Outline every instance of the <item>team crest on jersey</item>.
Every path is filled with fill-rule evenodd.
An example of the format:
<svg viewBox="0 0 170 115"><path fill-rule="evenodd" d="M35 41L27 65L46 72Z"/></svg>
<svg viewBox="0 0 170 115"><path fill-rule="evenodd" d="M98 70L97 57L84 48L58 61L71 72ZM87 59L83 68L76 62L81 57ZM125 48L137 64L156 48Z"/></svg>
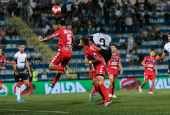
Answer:
<svg viewBox="0 0 170 115"><path fill-rule="evenodd" d="M153 60L147 59L146 62L155 63L155 61Z"/></svg>
<svg viewBox="0 0 170 115"><path fill-rule="evenodd" d="M115 61L119 59L119 57L110 57L112 58L110 59Z"/></svg>

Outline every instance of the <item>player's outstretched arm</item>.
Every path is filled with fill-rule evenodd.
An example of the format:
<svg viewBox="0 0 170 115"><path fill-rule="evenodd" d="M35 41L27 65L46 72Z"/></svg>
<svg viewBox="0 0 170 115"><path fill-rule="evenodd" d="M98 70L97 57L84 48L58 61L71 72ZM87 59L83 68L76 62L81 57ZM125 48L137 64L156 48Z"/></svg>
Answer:
<svg viewBox="0 0 170 115"><path fill-rule="evenodd" d="M30 77L32 77L32 74L28 63L26 59L25 64L29 72Z"/></svg>
<svg viewBox="0 0 170 115"><path fill-rule="evenodd" d="M38 38L40 42L48 41L54 38L55 37L53 33L52 35L48 36L48 37L43 39L40 35Z"/></svg>
<svg viewBox="0 0 170 115"><path fill-rule="evenodd" d="M101 62L101 58L100 60L99 56L97 56L94 58L95 59L91 61L92 64L99 63Z"/></svg>
<svg viewBox="0 0 170 115"><path fill-rule="evenodd" d="M15 64L16 66L16 61L13 61L14 65L13 63L13 67L15 74L15 75L19 75L19 72L17 70Z"/></svg>
<svg viewBox="0 0 170 115"><path fill-rule="evenodd" d="M155 71L155 75L158 75L157 69L157 65L154 66Z"/></svg>
<svg viewBox="0 0 170 115"><path fill-rule="evenodd" d="M16 68L17 66L17 64L13 62L7 61L7 64L10 64L15 66Z"/></svg>
<svg viewBox="0 0 170 115"><path fill-rule="evenodd" d="M165 51L159 59L163 60L165 58L166 54Z"/></svg>
<svg viewBox="0 0 170 115"><path fill-rule="evenodd" d="M123 73L122 64L121 65L121 61L120 59L118 65L120 69L120 75L124 74Z"/></svg>

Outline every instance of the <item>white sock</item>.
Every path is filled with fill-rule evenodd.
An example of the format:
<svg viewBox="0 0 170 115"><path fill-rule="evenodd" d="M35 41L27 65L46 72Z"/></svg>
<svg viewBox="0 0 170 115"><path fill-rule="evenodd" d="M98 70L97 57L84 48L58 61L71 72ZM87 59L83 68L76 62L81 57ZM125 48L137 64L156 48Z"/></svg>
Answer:
<svg viewBox="0 0 170 115"><path fill-rule="evenodd" d="M16 87L16 90L17 100L21 99L20 98L21 88L20 87Z"/></svg>
<svg viewBox="0 0 170 115"><path fill-rule="evenodd" d="M27 87L24 83L21 87L21 92L23 92L26 88Z"/></svg>

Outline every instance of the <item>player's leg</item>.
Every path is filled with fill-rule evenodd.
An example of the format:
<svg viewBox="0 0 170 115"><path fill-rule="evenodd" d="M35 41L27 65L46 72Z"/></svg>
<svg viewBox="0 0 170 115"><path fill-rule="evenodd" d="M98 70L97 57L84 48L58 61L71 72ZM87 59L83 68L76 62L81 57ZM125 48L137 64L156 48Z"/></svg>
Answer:
<svg viewBox="0 0 170 115"><path fill-rule="evenodd" d="M152 79L151 89L150 87L149 94L155 94L152 92L155 82L155 75L151 75L150 78L151 81Z"/></svg>
<svg viewBox="0 0 170 115"><path fill-rule="evenodd" d="M147 84L149 79L149 75L145 75L144 77L144 81L140 87L139 88L139 92L142 93L142 88L145 87L143 86Z"/></svg>
<svg viewBox="0 0 170 115"><path fill-rule="evenodd" d="M89 102L92 102L93 100L93 96L97 95L94 93L99 92L98 84L97 81L96 77L93 76L93 82L92 85L93 83L93 88L90 94Z"/></svg>
<svg viewBox="0 0 170 115"><path fill-rule="evenodd" d="M21 87L21 92L22 92L28 87L29 83L27 76L24 74L23 75L23 83L24 83Z"/></svg>
<svg viewBox="0 0 170 115"><path fill-rule="evenodd" d="M0 91L2 88L2 83L0 78Z"/></svg>
<svg viewBox="0 0 170 115"><path fill-rule="evenodd" d="M114 76L114 80L113 85L114 83L113 88L113 98L118 98L116 97L118 96L114 95L116 83L118 75L116 75Z"/></svg>
<svg viewBox="0 0 170 115"><path fill-rule="evenodd" d="M113 95L113 86L114 78L113 80L114 76L113 74L109 74L109 81L110 79L109 88L109 97L112 97Z"/></svg>
<svg viewBox="0 0 170 115"><path fill-rule="evenodd" d="M58 71L52 83L48 85L52 88L53 88L55 84L59 79L62 73L62 71Z"/></svg>

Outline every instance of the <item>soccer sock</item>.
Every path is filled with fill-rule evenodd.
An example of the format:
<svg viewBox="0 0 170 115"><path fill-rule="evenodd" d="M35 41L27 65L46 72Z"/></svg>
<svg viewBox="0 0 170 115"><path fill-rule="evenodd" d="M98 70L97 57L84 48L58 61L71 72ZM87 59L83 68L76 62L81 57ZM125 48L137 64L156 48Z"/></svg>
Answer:
<svg viewBox="0 0 170 115"><path fill-rule="evenodd" d="M142 89L143 87L141 84L140 88Z"/></svg>
<svg viewBox="0 0 170 115"><path fill-rule="evenodd" d="M23 84L21 87L21 92L22 92L26 89L27 85Z"/></svg>
<svg viewBox="0 0 170 115"><path fill-rule="evenodd" d="M112 89L114 88L109 88L109 94L112 94Z"/></svg>
<svg viewBox="0 0 170 115"><path fill-rule="evenodd" d="M99 92L99 86L95 86L96 93L97 92Z"/></svg>
<svg viewBox="0 0 170 115"><path fill-rule="evenodd" d="M99 85L99 89L100 88L103 95L105 99L105 101L110 101L110 98L109 100L107 89L103 83Z"/></svg>
<svg viewBox="0 0 170 115"><path fill-rule="evenodd" d="M114 96L115 89L114 87L113 90L113 94Z"/></svg>
<svg viewBox="0 0 170 115"><path fill-rule="evenodd" d="M21 99L20 98L21 88L17 86L16 89L17 100Z"/></svg>
<svg viewBox="0 0 170 115"><path fill-rule="evenodd" d="M152 92L152 88L150 88L149 92Z"/></svg>
<svg viewBox="0 0 170 115"><path fill-rule="evenodd" d="M60 71L64 71L64 67L58 66L57 65L56 70Z"/></svg>

